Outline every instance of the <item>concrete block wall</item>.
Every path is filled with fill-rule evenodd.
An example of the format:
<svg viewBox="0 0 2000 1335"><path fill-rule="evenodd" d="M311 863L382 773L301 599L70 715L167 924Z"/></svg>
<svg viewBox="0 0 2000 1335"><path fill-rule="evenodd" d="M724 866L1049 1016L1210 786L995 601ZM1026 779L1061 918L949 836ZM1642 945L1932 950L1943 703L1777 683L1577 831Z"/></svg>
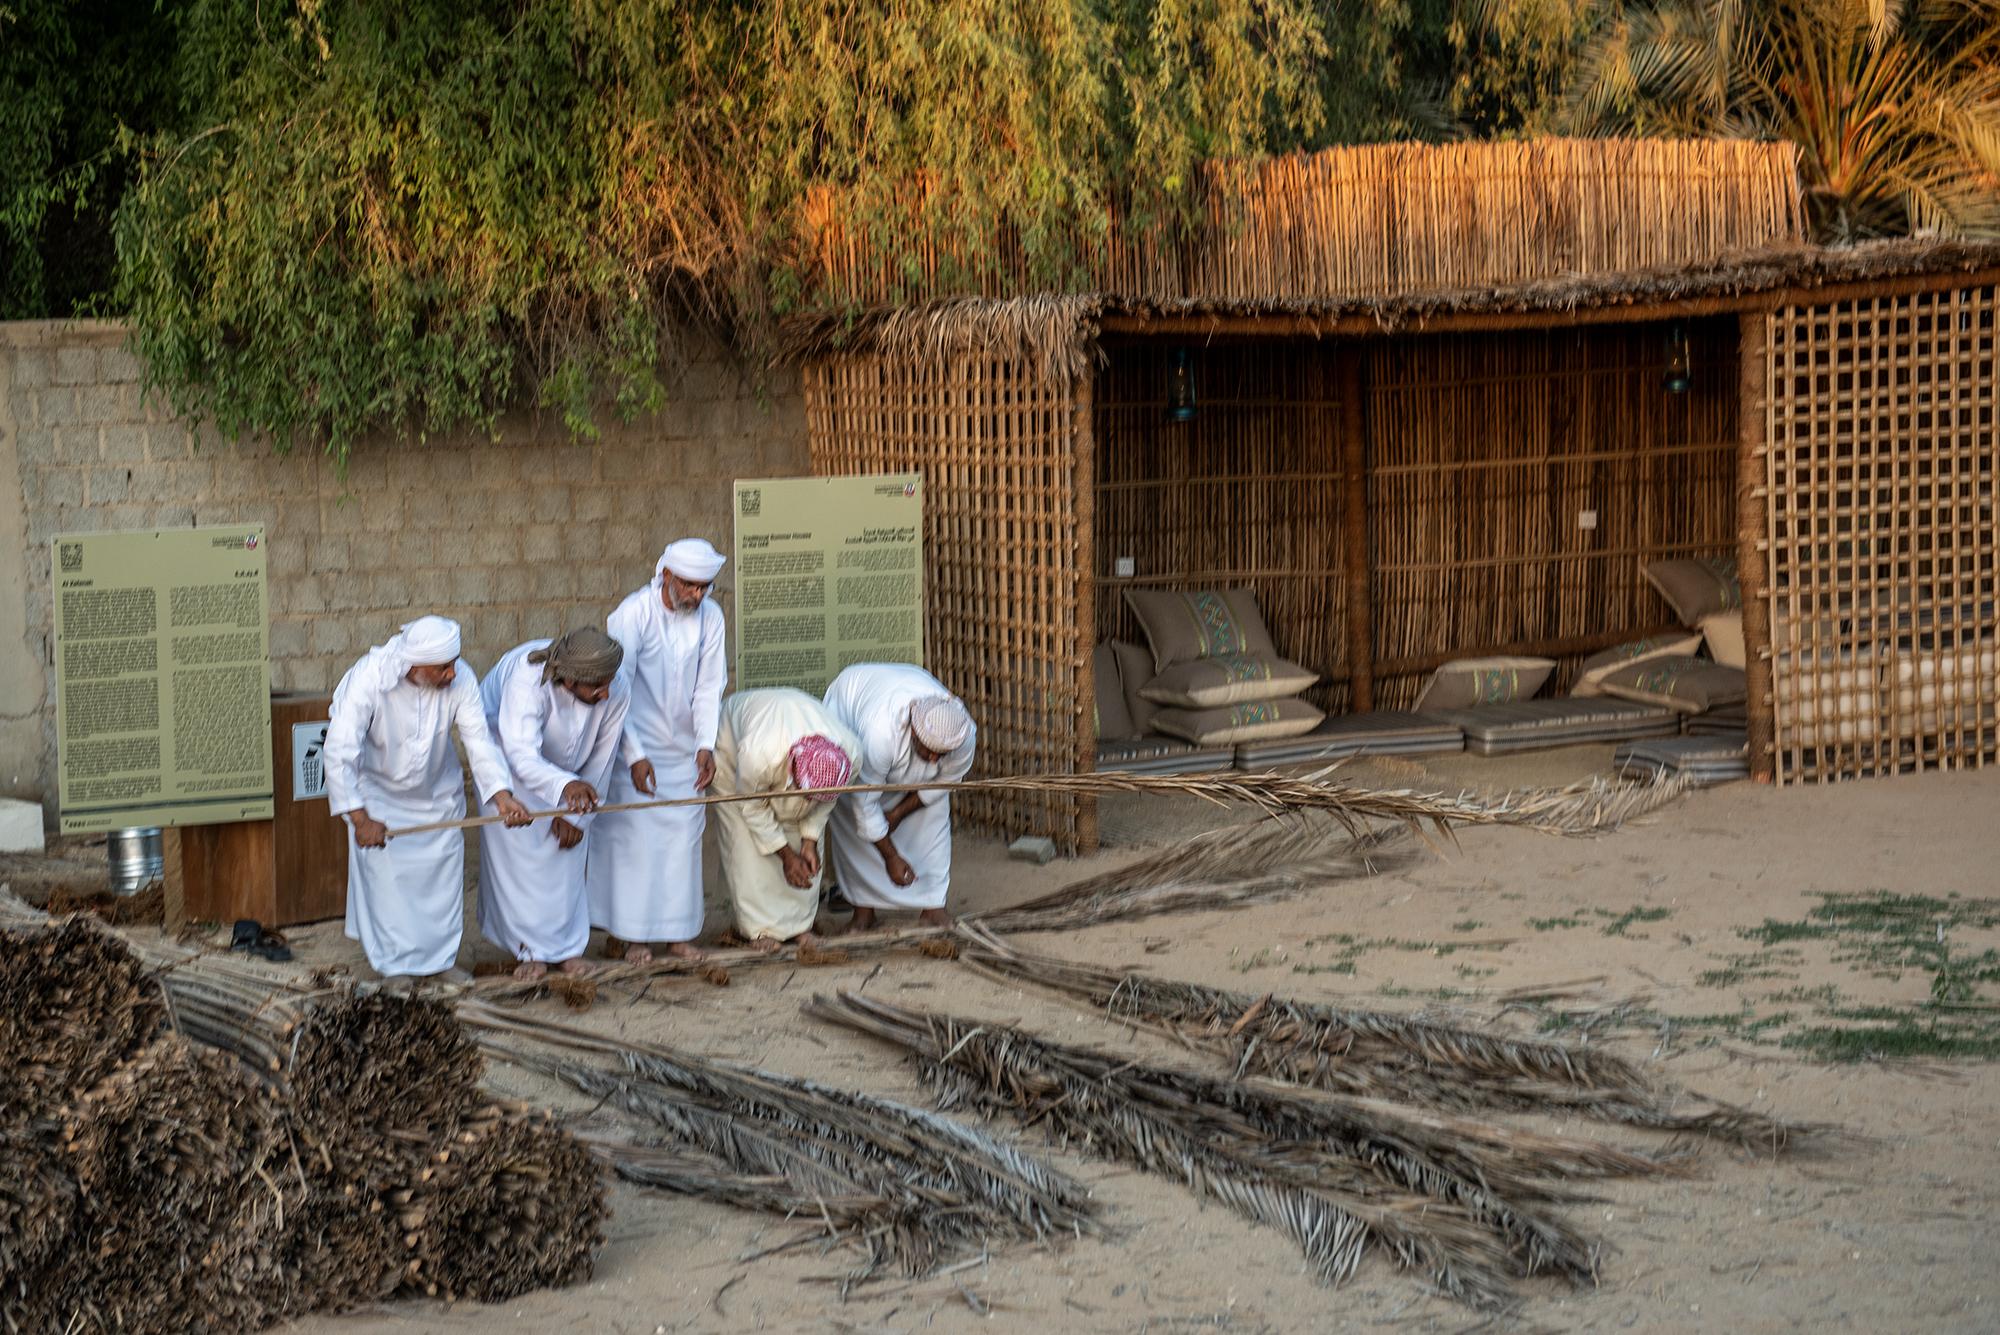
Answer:
<svg viewBox="0 0 2000 1335"><path fill-rule="evenodd" d="M606 420L599 441L573 442L556 418L505 418L494 436L367 442L353 451L344 477L318 452L276 453L262 443L225 441L209 427L190 427L141 393L141 369L116 323L0 323L0 560L0 778L0 795L55 800L49 541L57 532L148 529L259 521L267 526L273 684L279 690L330 690L353 660L414 615L436 611L462 621L467 659L481 671L518 641L601 620L623 595L643 582L666 540L693 533L729 550L731 480L809 473L801 396L793 372L746 372L713 347L698 353L670 389L665 410L629 425ZM718 594L730 612L727 573Z"/></svg>

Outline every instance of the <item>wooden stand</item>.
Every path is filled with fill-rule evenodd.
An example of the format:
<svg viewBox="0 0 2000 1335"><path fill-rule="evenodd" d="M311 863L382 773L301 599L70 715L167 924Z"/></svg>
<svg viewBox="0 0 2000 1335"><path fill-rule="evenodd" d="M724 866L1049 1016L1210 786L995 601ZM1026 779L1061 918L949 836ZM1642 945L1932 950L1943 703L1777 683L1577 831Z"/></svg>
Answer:
<svg viewBox="0 0 2000 1335"><path fill-rule="evenodd" d="M332 697L326 695L273 695L272 716L275 799L273 820L186 827L180 831L181 876L187 918L225 923L251 918L270 928L343 917L347 877L347 838L342 822L330 815L325 797L293 801L292 725L326 720Z"/></svg>

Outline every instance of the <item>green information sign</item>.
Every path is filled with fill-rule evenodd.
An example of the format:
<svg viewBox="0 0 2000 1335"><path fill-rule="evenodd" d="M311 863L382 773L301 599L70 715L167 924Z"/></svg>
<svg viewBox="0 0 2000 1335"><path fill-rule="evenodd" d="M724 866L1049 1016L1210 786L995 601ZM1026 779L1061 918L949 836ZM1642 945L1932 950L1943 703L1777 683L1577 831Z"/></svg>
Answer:
<svg viewBox="0 0 2000 1335"><path fill-rule="evenodd" d="M856 662L923 662L923 485L919 473L851 477L738 480L735 485L736 680L739 688L793 686L818 696L840 670Z"/></svg>
<svg viewBox="0 0 2000 1335"><path fill-rule="evenodd" d="M66 833L269 819L273 805L265 543L260 526L239 526L144 532L58 535L52 542L60 827Z"/></svg>

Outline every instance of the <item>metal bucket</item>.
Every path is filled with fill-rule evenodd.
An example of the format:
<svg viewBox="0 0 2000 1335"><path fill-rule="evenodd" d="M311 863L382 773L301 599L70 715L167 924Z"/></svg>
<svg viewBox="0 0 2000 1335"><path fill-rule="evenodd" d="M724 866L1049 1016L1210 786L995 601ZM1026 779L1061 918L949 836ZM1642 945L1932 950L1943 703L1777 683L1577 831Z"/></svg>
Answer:
<svg viewBox="0 0 2000 1335"><path fill-rule="evenodd" d="M134 895L162 878L164 867L161 830L155 826L112 831L107 838L108 882L111 892L118 895Z"/></svg>

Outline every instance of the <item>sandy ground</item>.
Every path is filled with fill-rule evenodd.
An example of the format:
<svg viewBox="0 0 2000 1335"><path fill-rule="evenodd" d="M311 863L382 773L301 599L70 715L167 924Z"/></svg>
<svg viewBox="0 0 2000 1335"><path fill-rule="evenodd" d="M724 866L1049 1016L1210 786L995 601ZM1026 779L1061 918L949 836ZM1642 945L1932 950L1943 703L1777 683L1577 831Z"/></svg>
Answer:
<svg viewBox="0 0 2000 1335"><path fill-rule="evenodd" d="M1741 934L1768 921L1805 922L1828 893L1993 897L2000 863L2000 773L1989 771L1783 791L1743 784L1701 792L1608 838L1568 840L1508 830L1471 830L1414 869L1277 903L1021 940L1028 948L1242 990L1482 1018L1499 1015L1508 992L1568 984L1551 1006L1604 1015L1630 1002L1630 1024L1590 1032L1683 1086L1788 1117L1834 1122L1873 1141L1821 1157L1771 1160L1708 1146L1690 1179L1610 1185L1569 1217L1609 1245L1600 1288L1581 1292L1533 1284L1519 1314L1487 1323L1378 1257L1341 1290L1316 1284L1292 1243L1157 1177L1048 1147L1030 1132L1027 1143L1094 1186L1118 1236L1045 1249L1015 1246L949 1278L870 1283L841 1296L850 1255L808 1248L748 1263L739 1258L791 1236L780 1220L615 1185L611 1235L589 1283L496 1306L404 1303L292 1327L316 1335L465 1330L711 1331L1198 1330L1992 1330L2000 1327L2000 1069L1979 1061L1817 1062L1782 1042L1839 1006L1915 1004L1932 995L1929 972L1858 965L1829 940L1768 949ZM608 994L581 1024L916 1102L925 1094L894 1052L799 1015L811 992L858 987L893 1001L1026 1024L1053 1038L1174 1060L1169 1049L1051 996L992 983L948 962L904 953L837 967L738 969L730 986L657 982L641 1000ZM1567 781L1604 762L1605 752L1583 747L1496 766L1467 756L1357 767L1357 777L1424 788ZM999 841L962 837L954 893L961 909L1015 902L1133 854L1129 847L1043 868L1008 862ZM1204 809L1150 804L1106 811L1108 835L1128 844L1214 820ZM503 1064L488 1076L497 1092L585 1112L587 1104L552 1083ZM302 959L366 968L336 923L293 932ZM1974 954L2000 944L2000 932L1952 925L1953 949ZM1644 1135L1573 1122L1562 1129L1643 1144ZM1514 1011L1501 1021L1531 1032L1549 1013ZM1976 1020L1997 998L1990 986L1964 1006ZM622 1125L599 1111L592 1127Z"/></svg>

